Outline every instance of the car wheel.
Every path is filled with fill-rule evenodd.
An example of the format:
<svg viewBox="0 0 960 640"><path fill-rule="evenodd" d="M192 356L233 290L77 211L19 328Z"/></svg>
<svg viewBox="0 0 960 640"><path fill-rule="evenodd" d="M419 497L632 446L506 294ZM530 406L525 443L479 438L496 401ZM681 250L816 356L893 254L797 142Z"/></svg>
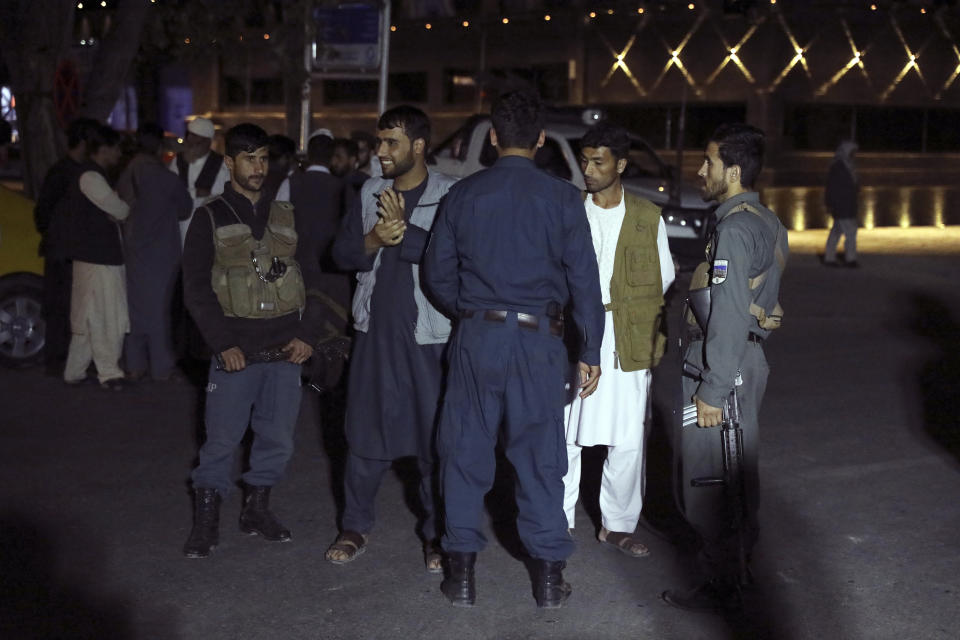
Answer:
<svg viewBox="0 0 960 640"><path fill-rule="evenodd" d="M0 365L11 367L22 367L36 363L41 359L45 342L45 325L42 315L42 279L32 274L16 274L0 279Z"/></svg>

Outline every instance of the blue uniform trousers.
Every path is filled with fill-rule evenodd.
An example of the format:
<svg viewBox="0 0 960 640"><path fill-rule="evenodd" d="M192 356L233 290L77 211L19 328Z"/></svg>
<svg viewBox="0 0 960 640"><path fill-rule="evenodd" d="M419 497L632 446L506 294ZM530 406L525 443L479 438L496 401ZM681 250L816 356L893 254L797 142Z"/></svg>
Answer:
<svg viewBox="0 0 960 640"><path fill-rule="evenodd" d="M278 362L253 364L238 372L216 371L214 361L210 368L206 397L205 416L206 439L199 452L199 463L191 475L194 488L215 488L224 496L235 486L231 476L236 452L248 427L254 432L248 471L243 474L243 482L253 486L272 486L280 480L294 449L293 438L301 401L301 366L288 362Z"/></svg>
<svg viewBox="0 0 960 640"><path fill-rule="evenodd" d="M561 339L547 333L543 325L539 331L518 327L516 313L509 313L504 323L487 321L480 316L461 320L450 343L448 380L437 440L446 525L442 545L449 552L479 552L486 544L483 532L483 500L493 483L496 463L494 449L502 429L504 452L515 469L519 535L531 557L550 561L565 560L574 550L563 508L564 478L567 468L563 421L564 373L568 355Z"/></svg>

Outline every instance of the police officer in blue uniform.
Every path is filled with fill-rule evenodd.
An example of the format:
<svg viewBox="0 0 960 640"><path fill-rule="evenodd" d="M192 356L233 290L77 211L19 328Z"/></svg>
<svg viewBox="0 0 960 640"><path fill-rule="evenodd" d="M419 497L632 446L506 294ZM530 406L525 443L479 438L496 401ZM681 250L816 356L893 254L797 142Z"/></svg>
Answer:
<svg viewBox="0 0 960 640"><path fill-rule="evenodd" d="M560 608L571 592L561 573L574 546L563 510L563 477L567 471L563 421L565 351L561 310L571 298L582 349L579 365L583 398L595 391L600 373L599 354L605 320L596 257L578 189L538 169L532 159L544 140L543 106L536 92L518 91L502 95L493 106L490 140L500 157L492 167L454 184L443 203L425 258L425 282L439 309L459 320L448 351L449 372L437 439L446 528L442 543L449 559L449 571L440 588L454 606L472 606L475 601L474 568L477 553L486 545L482 531L483 501L495 478L495 446L500 435L507 458L515 468L519 535L534 563L534 593L539 607Z"/></svg>

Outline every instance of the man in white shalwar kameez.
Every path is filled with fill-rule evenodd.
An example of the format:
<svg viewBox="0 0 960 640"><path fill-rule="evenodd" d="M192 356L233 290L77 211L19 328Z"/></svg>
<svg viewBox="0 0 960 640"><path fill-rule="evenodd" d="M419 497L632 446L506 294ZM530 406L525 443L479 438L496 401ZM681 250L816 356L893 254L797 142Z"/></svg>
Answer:
<svg viewBox="0 0 960 640"><path fill-rule="evenodd" d="M598 539L633 557L648 555L648 548L633 536L642 508L645 481L644 426L649 404L650 368L658 361L663 349L663 296L676 276L659 207L623 191L620 175L627 169L630 141L627 131L604 123L589 131L582 139L580 161L586 185L585 208L598 261L602 297L607 311L599 365L608 376L595 394L585 399L575 396L566 409L566 436L568 459L564 506L571 531L575 526L575 508L579 493L582 447L606 444L608 451L603 468L599 501L603 521ZM630 325L639 318L641 328Z"/></svg>

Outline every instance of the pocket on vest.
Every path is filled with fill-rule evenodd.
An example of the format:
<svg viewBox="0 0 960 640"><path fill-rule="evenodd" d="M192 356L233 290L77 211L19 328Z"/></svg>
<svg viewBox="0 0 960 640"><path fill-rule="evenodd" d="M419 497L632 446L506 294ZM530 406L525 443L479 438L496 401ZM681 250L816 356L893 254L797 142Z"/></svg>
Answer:
<svg viewBox="0 0 960 640"><path fill-rule="evenodd" d="M659 263L655 263L650 259L651 251L645 251L638 247L627 247L624 254L626 270L626 277L627 283L631 286L659 286L659 280L660 274ZM656 255L655 251L652 255Z"/></svg>

